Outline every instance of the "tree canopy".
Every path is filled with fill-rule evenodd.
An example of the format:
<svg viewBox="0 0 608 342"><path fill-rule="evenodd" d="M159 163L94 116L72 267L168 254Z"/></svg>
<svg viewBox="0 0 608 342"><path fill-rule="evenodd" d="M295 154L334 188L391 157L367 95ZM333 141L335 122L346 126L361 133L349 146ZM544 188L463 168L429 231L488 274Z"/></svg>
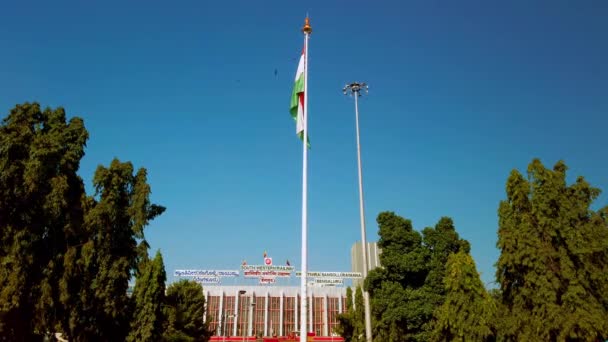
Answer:
<svg viewBox="0 0 608 342"><path fill-rule="evenodd" d="M165 293L165 288L166 274L161 253L158 250L155 257L152 261L146 259L141 262L140 271L136 281L133 293L134 306L134 312L130 332L126 341L160 341L163 331L164 318L163 311L163 305Z"/></svg>
<svg viewBox="0 0 608 342"><path fill-rule="evenodd" d="M357 286L355 290L354 301L353 300L353 293L351 287L348 287L346 291L346 311L338 316L338 324L335 332L344 338L346 342L362 342L366 340L365 331L365 317L363 292L361 286Z"/></svg>
<svg viewBox="0 0 608 342"><path fill-rule="evenodd" d="M501 252L497 265L497 279L500 285L501 303L505 308L507 319L503 322L502 337L515 340L543 341L608 340L608 207L595 211L591 209L592 202L599 196L600 190L591 186L583 177L578 177L573 185L568 185L566 179L566 165L560 161L551 170L544 167L540 160L534 160L529 164L527 178L515 170L511 172L506 185L507 199L500 203L499 213L498 247Z"/></svg>
<svg viewBox="0 0 608 342"><path fill-rule="evenodd" d="M99 166L93 179L96 194L89 196L85 193L83 181L77 173L89 135L81 118L73 118L68 121L62 108L41 110L40 105L26 103L13 108L0 126L0 339L15 341L35 341L58 330L71 340L80 341L92 340L107 341L124 340L128 332L132 311L132 303L127 294L128 281L137 270L139 261L147 257L148 246L143 233L150 220L163 213L164 208L149 202L150 189L145 168L135 171L131 163L113 160L109 167Z"/></svg>
<svg viewBox="0 0 608 342"><path fill-rule="evenodd" d="M208 340L213 332L208 330L207 326L204 320L205 301L202 286L194 281L186 280L182 280L172 284L167 288L166 299L166 304L164 309L164 313L167 318L164 336L164 339L168 341L181 341L204 342Z"/></svg>
<svg viewBox="0 0 608 342"><path fill-rule="evenodd" d="M433 327L433 313L445 300L445 289L443 283L446 262L450 254L461 251L468 252L470 247L468 242L459 238L451 219L447 217L441 218L434 228L425 228L422 234L413 229L411 221L403 218L392 212L383 212L378 215L379 234L380 238L378 244L382 251L380 255L381 267L371 271L365 281L365 285L370 293L372 310L374 321L374 339L380 341L428 341Z"/></svg>
<svg viewBox="0 0 608 342"><path fill-rule="evenodd" d="M49 109L41 110L39 105L26 103L11 110L0 126L0 335L10 340L35 340L54 327L57 317L64 311L58 305L61 294L57 285L63 274L63 256L68 248L75 243L83 228L84 216L82 202L84 187L77 173L88 135L82 120L76 117L67 122L64 109Z"/></svg>
<svg viewBox="0 0 608 342"><path fill-rule="evenodd" d="M446 297L444 302L435 313L437 321L434 325L432 340L437 341L463 341L480 342L493 340L495 336L495 329L493 323L495 311L495 305L480 279L472 257L464 251L449 255L446 267L446 274L444 281L446 292Z"/></svg>
<svg viewBox="0 0 608 342"><path fill-rule="evenodd" d="M344 338L345 342L352 342L354 332L353 311L353 295L351 287L347 287L346 292L346 301L345 305L346 307L346 311L338 315L337 318L338 323L335 328L334 332L338 334Z"/></svg>

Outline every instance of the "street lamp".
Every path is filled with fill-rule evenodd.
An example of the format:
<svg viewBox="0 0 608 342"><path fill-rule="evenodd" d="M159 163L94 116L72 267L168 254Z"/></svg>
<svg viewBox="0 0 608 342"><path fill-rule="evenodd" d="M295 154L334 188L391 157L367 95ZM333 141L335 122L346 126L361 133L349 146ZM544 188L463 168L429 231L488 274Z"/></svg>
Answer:
<svg viewBox="0 0 608 342"><path fill-rule="evenodd" d="M368 91L368 84L355 82L354 83L348 84L343 88L344 95L350 94L354 97L355 101L356 136L357 147L358 169L359 193L360 200L359 201L360 211L361 237L363 257L363 266L362 270L364 280L367 276L368 272L368 261L366 237L365 219L364 208L363 194L362 175L361 156L360 139L359 120L358 99L361 95L361 90L364 89L367 95ZM364 290L365 322L366 342L372 342L371 321L371 315L369 301L369 293Z"/></svg>

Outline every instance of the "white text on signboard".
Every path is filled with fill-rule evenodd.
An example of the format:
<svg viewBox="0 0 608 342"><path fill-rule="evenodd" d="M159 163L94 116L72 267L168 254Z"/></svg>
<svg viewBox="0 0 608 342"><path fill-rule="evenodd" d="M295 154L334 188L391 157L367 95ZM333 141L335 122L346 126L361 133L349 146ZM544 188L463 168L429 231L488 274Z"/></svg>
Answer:
<svg viewBox="0 0 608 342"><path fill-rule="evenodd" d="M237 270L208 270L186 269L180 269L174 271L174 275L180 277L189 277L202 276L225 277L238 277L240 272Z"/></svg>
<svg viewBox="0 0 608 342"><path fill-rule="evenodd" d="M309 272L307 273L308 277L319 278L362 278L362 274L359 272ZM297 271L296 274L297 277L301 277L301 271Z"/></svg>

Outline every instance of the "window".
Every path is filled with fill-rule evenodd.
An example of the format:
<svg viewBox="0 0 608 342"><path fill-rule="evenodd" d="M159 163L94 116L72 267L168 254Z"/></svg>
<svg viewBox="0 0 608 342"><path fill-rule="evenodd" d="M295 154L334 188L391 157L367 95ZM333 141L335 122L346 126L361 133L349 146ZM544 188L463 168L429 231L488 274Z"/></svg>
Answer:
<svg viewBox="0 0 608 342"><path fill-rule="evenodd" d="M224 332L221 333L225 336L229 336L233 335L233 330L235 319L234 304L235 306L235 296L225 296L223 303L223 315L224 320L223 325L223 329L225 330L225 334Z"/></svg>
<svg viewBox="0 0 608 342"><path fill-rule="evenodd" d="M210 330L215 332L219 336L221 332L218 328L220 315L219 314L219 308L220 296L208 296L206 306L206 321Z"/></svg>
<svg viewBox="0 0 608 342"><path fill-rule="evenodd" d="M280 297L269 297L268 318L268 336L278 336L280 332L279 326L280 324Z"/></svg>
<svg viewBox="0 0 608 342"><path fill-rule="evenodd" d="M339 298L335 297L333 297L328 298L328 333L331 335L334 331L334 330L338 325L339 303Z"/></svg>
<svg viewBox="0 0 608 342"><path fill-rule="evenodd" d="M313 331L317 336L321 336L325 334L323 334L324 320L324 305L325 297L313 297Z"/></svg>
<svg viewBox="0 0 608 342"><path fill-rule="evenodd" d="M264 327L265 323L264 321L265 317L265 313L266 297L255 297L255 305L253 309L254 313L253 322L253 330L252 332L253 336L262 335L264 334Z"/></svg>
<svg viewBox="0 0 608 342"><path fill-rule="evenodd" d="M251 297L245 296L239 296L239 307L237 317L237 336L248 336L248 326L250 311L251 303Z"/></svg>
<svg viewBox="0 0 608 342"><path fill-rule="evenodd" d="M283 331L283 335L286 336L291 335L289 334L295 330L296 324L295 320L295 316L296 304L295 306L296 297L284 297L284 308Z"/></svg>

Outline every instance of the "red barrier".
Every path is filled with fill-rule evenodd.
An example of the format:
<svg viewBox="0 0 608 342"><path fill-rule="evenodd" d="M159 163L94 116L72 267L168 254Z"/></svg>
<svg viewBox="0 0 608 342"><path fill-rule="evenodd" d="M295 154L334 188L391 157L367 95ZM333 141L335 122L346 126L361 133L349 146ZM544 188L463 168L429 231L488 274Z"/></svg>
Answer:
<svg viewBox="0 0 608 342"><path fill-rule="evenodd" d="M300 337L296 336L263 337L259 339L253 336L246 337L238 336L213 336L210 338L210 342L260 342L260 340L263 342L298 342ZM309 333L307 337L308 341L321 342L344 342L344 338L339 336L315 336L314 333Z"/></svg>

